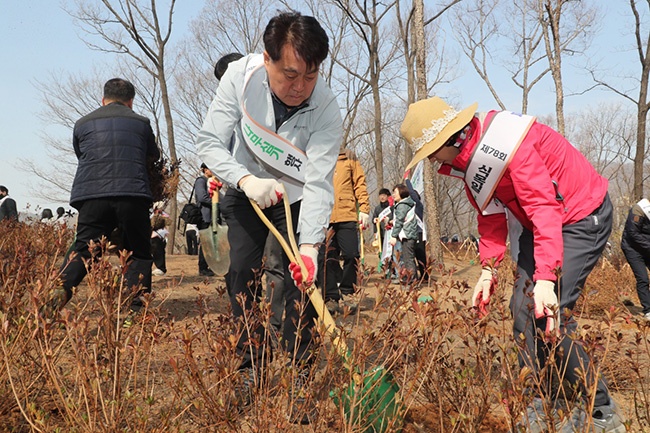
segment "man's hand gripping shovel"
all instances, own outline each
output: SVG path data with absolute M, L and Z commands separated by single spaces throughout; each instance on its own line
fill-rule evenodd
M 384 433 L 401 431 L 404 411 L 400 400 L 399 389 L 392 376 L 382 365 L 362 373 L 360 369 L 351 365 L 352 361 L 350 351 L 335 322 L 325 305 L 322 295 L 312 282 L 308 282 L 300 287 L 309 297 L 319 316 L 319 324 L 318 329 L 324 330 L 325 334 L 330 337 L 332 346 L 343 359 L 344 365 L 352 374 L 353 380 L 342 393 L 340 390 L 331 391 L 330 395 L 338 406 L 342 406 L 349 421 L 364 432 Z M 287 223 L 287 229 L 290 245 L 264 214 L 255 201 L 251 200 L 251 204 L 258 215 L 279 242 L 292 263 L 296 263 L 300 266 L 302 275 L 309 275 L 301 256 L 294 234 L 290 206 L 283 187 L 282 193 Z

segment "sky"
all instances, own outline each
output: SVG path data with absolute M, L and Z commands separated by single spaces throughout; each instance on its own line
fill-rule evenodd
M 48 207 L 54 210 L 59 206 L 70 207 L 66 202 L 49 202 L 35 197 L 32 191 L 42 180 L 29 178 L 30 174 L 19 169 L 18 158 L 41 158 L 45 153 L 40 133 L 53 128 L 38 117 L 42 105 L 41 96 L 35 86 L 35 80 L 47 80 L 51 72 L 72 72 L 80 74 L 91 71 L 95 62 L 101 63 L 106 61 L 106 55 L 88 49 L 79 36 L 81 32 L 57 0 L 0 0 L 0 133 L 0 183 L 8 188 L 11 196 L 16 200 L 19 211 L 24 211 L 29 204 L 31 211 Z M 622 0 L 596 0 L 605 10 L 605 21 L 603 32 L 594 43 L 605 61 L 613 65 L 629 66 L 632 71 L 639 71 L 638 61 L 632 53 L 621 48 L 631 44 L 630 35 L 624 36 L 625 23 L 621 13 L 614 11 L 614 3 L 619 3 L 618 10 L 626 7 Z M 491 97 L 471 71 L 466 73 L 456 82 L 461 96 L 467 106 L 475 101 L 479 102 L 479 110 L 497 108 Z M 199 12 L 203 4 L 202 0 L 177 1 L 175 31 L 185 32 L 190 17 Z M 552 87 L 549 81 L 532 103 L 533 114 L 545 115 L 553 112 L 554 97 Z M 602 92 L 595 92 L 586 96 L 567 99 L 567 112 L 575 111 L 584 106 L 603 103 L 616 98 Z M 571 71 L 564 73 L 567 84 L 577 86 L 585 77 Z M 519 94 L 513 94 L 510 101 L 506 95 L 506 104 L 519 104 Z

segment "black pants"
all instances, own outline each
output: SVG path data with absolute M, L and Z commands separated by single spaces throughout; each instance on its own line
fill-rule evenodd
M 269 231 L 255 212 L 245 194 L 230 188 L 221 202 L 221 211 L 229 228 L 228 237 L 230 245 L 230 266 L 226 281 L 230 297 L 232 310 L 235 317 L 242 318 L 245 312 L 253 310 L 253 304 L 260 301 L 262 290 L 259 271 L 262 266 L 262 259 Z M 288 268 L 289 262 L 286 254 L 282 253 L 284 276 L 284 296 L 285 304 L 283 334 L 283 339 L 286 343 L 286 348 L 297 362 L 309 362 L 311 352 L 312 330 L 317 314 L 307 295 L 298 289 L 293 282 Z M 237 352 L 242 358 L 241 368 L 265 366 L 261 359 L 265 353 L 264 346 L 249 341 L 265 341 L 264 334 L 265 330 L 260 322 L 249 331 L 244 330 L 238 342 Z M 263 211 L 284 237 L 288 236 L 283 203 L 280 203 Z M 299 202 L 290 206 L 295 227 L 300 206 Z M 244 305 L 239 304 L 238 297 L 243 295 Z
M 282 326 L 282 320 L 285 308 L 284 291 L 284 272 L 282 248 L 280 244 L 272 233 L 269 233 L 266 243 L 264 253 L 264 273 L 266 277 L 266 300 L 270 303 L 272 315 L 270 321 L 276 330 L 280 330 Z
M 166 242 L 165 240 L 157 236 L 151 238 L 151 252 L 154 264 L 156 268 L 166 273 L 167 272 L 166 265 L 166 253 L 165 255 Z
M 198 264 L 199 272 L 209 271 L 209 267 L 205 259 L 205 257 L 203 253 L 203 249 L 201 244 L 199 242 L 198 249 Z
M 126 283 L 128 287 L 132 288 L 142 284 L 142 292 L 151 292 L 151 274 L 152 258 L 150 248 L 150 242 L 151 228 L 149 214 L 150 203 L 147 199 L 127 197 L 113 197 L 107 198 L 85 200 L 78 208 L 79 212 L 75 242 L 72 249 L 76 254 L 73 259 L 68 252 L 60 269 L 63 286 L 70 298 L 72 293 L 71 289 L 79 284 L 83 279 L 87 272 L 83 259 L 90 260 L 92 255 L 88 245 L 91 240 L 97 241 L 103 236 L 109 239 L 114 229 L 119 228 L 122 235 L 122 244 L 124 249 L 133 253 L 125 274 Z
M 635 277 L 636 281 L 636 288 L 639 299 L 643 309 L 644 314 L 650 313 L 650 286 L 649 282 L 648 269 L 650 269 L 650 256 L 645 256 L 631 246 L 627 241 L 623 240 L 621 244 L 621 247 Z
M 197 255 L 198 253 L 198 245 L 197 234 L 196 230 L 187 230 L 185 234 L 186 238 L 186 242 L 187 252 L 188 255 Z
M 358 221 L 331 224 L 327 235 L 326 244 L 319 251 L 318 284 L 322 291 L 325 301 L 332 300 L 340 300 L 342 295 L 349 295 L 354 293 L 354 287 L 357 283 L 358 262 L 360 257 Z M 341 259 L 343 260 L 343 268 L 340 264 Z
M 612 227 L 612 205 L 608 194 L 601 206 L 589 216 L 573 224 L 563 226 L 564 257 L 560 281 L 555 286 L 560 312 L 573 309 L 588 276 L 596 264 L 607 243 Z M 545 366 L 549 348 L 539 339 L 538 332 L 546 330 L 546 318 L 535 319 L 532 291 L 535 284 L 531 281 L 535 270 L 533 233 L 524 228 L 519 240 L 518 273 L 510 303 L 510 307 L 514 320 L 513 329 L 515 341 L 521 341 L 521 334 L 525 339 L 519 361 L 522 367 L 526 366 L 534 371 L 538 372 Z M 571 385 L 580 384 L 580 378 L 575 372 L 577 367 L 589 373 L 589 358 L 582 346 L 574 343 L 573 339 L 565 335 L 575 333 L 577 326 L 574 316 L 567 317 L 561 313 L 561 333 L 563 337 L 559 344 L 565 355 L 555 354 L 558 358 L 558 371 L 565 372 L 565 378 Z M 608 405 L 609 399 L 605 381 L 592 375 L 587 378 L 592 383 L 597 380 L 595 406 Z
M 404 239 L 400 241 L 402 246 L 400 260 L 402 268 L 400 272 L 401 282 L 406 283 L 416 280 L 418 276 L 418 269 L 416 265 L 416 245 L 418 241 L 415 239 Z
M 426 243 L 422 238 L 422 234 L 421 233 L 415 247 L 415 256 L 419 273 L 419 277 L 425 281 L 427 281 L 429 276 L 427 266 Z

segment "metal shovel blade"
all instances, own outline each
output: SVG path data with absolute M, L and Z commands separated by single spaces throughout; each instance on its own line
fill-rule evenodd
M 215 191 L 212 200 L 212 221 L 209 227 L 199 231 L 201 246 L 206 262 L 211 270 L 218 276 L 224 276 L 228 271 L 230 264 L 230 250 L 228 240 L 228 227 L 224 224 L 217 224 L 219 211 L 218 200 L 218 191 Z

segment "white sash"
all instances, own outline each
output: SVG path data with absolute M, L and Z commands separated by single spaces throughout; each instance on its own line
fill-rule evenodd
M 650 202 L 648 199 L 644 198 L 645 199 L 640 200 L 637 204 L 642 210 L 647 218 L 650 220 Z
M 505 208 L 499 201 L 492 199 L 485 208 L 482 213 L 484 215 L 489 215 L 503 213 L 505 212 Z M 464 181 L 465 177 L 465 173 L 452 167 L 451 166 L 449 176 L 456 177 Z
M 263 67 L 263 55 L 254 56 L 247 68 L 242 94 L 242 119 L 241 124 L 244 141 L 255 157 L 264 164 L 285 175 L 300 185 L 304 184 L 304 171 L 307 161 L 306 153 L 296 147 L 289 141 L 252 119 L 245 107 L 246 98 L 243 97 L 246 92 L 250 78 L 258 69 Z
M 384 242 L 383 246 L 382 251 L 381 261 L 384 262 L 387 260 L 391 260 L 392 259 L 393 247 L 390 243 L 390 239 L 392 236 L 392 228 L 386 230 L 384 236 Z M 390 267 L 390 262 L 388 266 Z
M 476 147 L 467 168 L 464 179 L 470 190 L 481 212 L 485 215 L 497 212 L 493 207 L 491 199 L 497 186 L 510 162 L 534 121 L 536 117 L 504 111 L 495 115 Z

